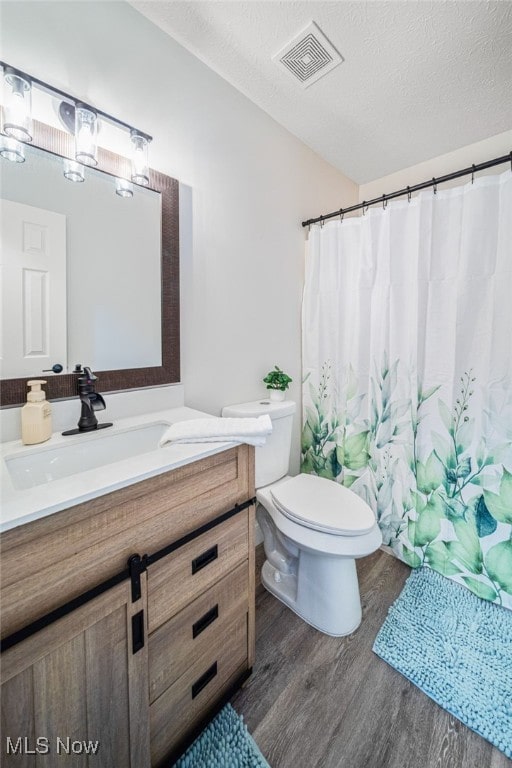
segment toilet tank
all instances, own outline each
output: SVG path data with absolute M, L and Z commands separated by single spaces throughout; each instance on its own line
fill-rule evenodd
M 255 485 L 257 489 L 275 482 L 287 474 L 289 467 L 293 418 L 296 408 L 295 402 L 286 400 L 281 402 L 272 402 L 266 399 L 256 401 L 228 406 L 222 408 L 222 416 L 235 418 L 248 417 L 256 418 L 267 413 L 271 417 L 273 430 L 272 434 L 267 437 L 265 445 L 255 448 Z

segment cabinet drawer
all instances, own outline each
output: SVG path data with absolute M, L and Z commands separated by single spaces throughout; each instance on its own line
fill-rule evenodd
M 194 664 L 150 706 L 151 762 L 153 766 L 158 765 L 186 734 L 193 723 L 198 721 L 206 712 L 212 700 L 226 690 L 235 674 L 242 670 L 247 661 L 247 618 L 245 616 L 228 627 L 222 642 L 217 650 L 212 649 Z
M 236 566 L 248 558 L 249 517 L 248 512 L 244 511 L 216 526 L 148 568 L 148 625 L 150 634 L 182 609 Z
M 248 575 L 247 560 L 174 617 L 158 628 L 149 638 L 149 676 L 150 702 L 154 701 L 192 665 L 211 648 L 222 646 L 227 627 L 237 619 L 248 614 Z

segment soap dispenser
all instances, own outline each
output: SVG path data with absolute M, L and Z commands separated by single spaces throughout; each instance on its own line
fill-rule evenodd
M 22 432 L 22 442 L 27 445 L 35 444 L 43 442 L 49 439 L 52 433 L 52 427 L 51 406 L 46 400 L 46 393 L 41 389 L 41 385 L 46 384 L 45 380 L 30 380 L 27 385 L 31 388 L 27 395 L 27 402 L 23 407 L 21 412 Z

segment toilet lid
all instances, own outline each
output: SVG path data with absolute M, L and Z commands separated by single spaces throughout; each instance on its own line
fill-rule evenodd
M 292 521 L 316 530 L 333 534 L 350 536 L 361 535 L 370 531 L 375 524 L 375 516 L 369 505 L 353 492 L 334 481 L 308 474 L 301 474 L 275 486 L 271 490 L 272 499 L 279 510 Z

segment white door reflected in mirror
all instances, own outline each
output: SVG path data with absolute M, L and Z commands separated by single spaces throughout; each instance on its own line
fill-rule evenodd
M 14 378 L 31 376 L 51 367 L 57 361 L 67 368 L 66 260 L 66 215 L 23 204 L 1 199 L 0 204 L 2 330 L 1 334 L 2 378 Z

